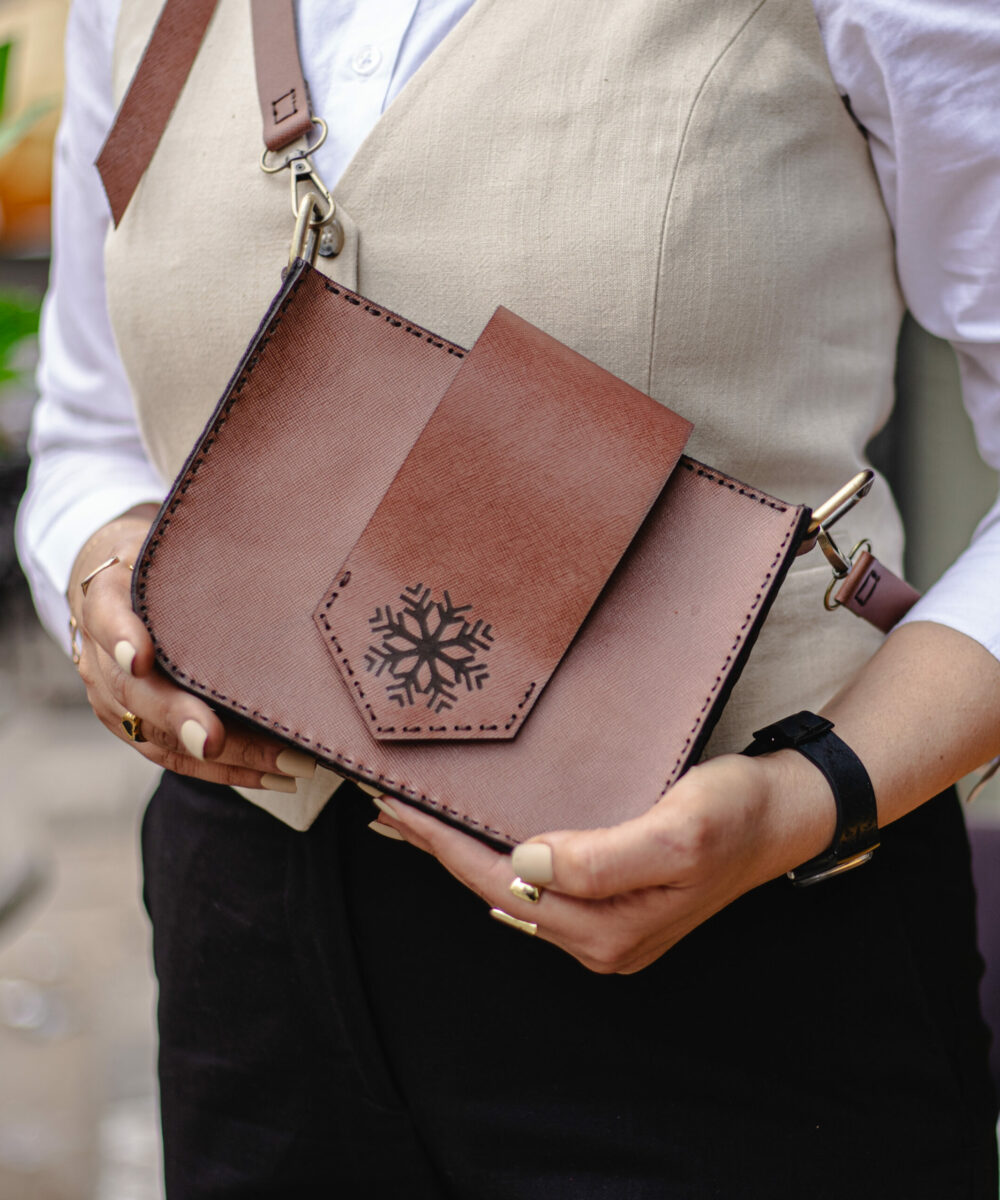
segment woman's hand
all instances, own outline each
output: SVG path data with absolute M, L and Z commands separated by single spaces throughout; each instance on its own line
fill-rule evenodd
M 452 873 L 494 907 L 538 926 L 538 936 L 558 944 L 594 971 L 630 973 L 646 966 L 707 918 L 750 889 L 811 859 L 829 846 L 835 831 L 835 806 L 830 788 L 817 768 L 792 749 L 755 758 L 727 754 L 693 768 L 645 815 L 610 829 L 553 832 L 531 839 L 507 857 L 397 800 L 382 801 L 378 827 L 392 826 L 402 838 L 435 855 Z M 1000 753 L 1000 663 L 991 652 L 961 632 L 922 621 L 895 630 L 873 657 L 822 710 L 865 765 L 877 795 L 880 827 L 889 824 Z M 508 889 L 516 874 L 544 888 L 538 904 L 517 898 Z
M 130 599 L 131 565 L 135 563 L 157 509 L 155 505 L 143 505 L 104 526 L 84 545 L 74 565 L 68 591 L 70 610 L 76 622 L 80 658 L 77 666 L 86 686 L 88 699 L 99 720 L 114 734 L 152 762 L 171 771 L 222 784 L 295 792 L 295 779 L 312 777 L 316 763 L 307 755 L 241 726 L 229 725 L 200 700 L 179 688 L 156 667 L 152 642 L 142 622 L 132 611 Z M 144 742 L 130 740 L 121 721 L 126 712 L 139 716 Z M 116 555 L 120 562 L 96 573 L 83 594 L 80 584 L 96 568 Z
M 590 969 L 602 973 L 632 973 L 648 965 L 702 922 L 748 890 L 779 875 L 822 851 L 834 837 L 835 807 L 829 788 L 819 771 L 793 750 L 755 758 L 727 754 L 691 769 L 648 813 L 610 829 L 546 833 L 516 848 L 512 856 L 499 853 L 430 816 L 393 799 L 380 799 L 379 826 L 391 826 L 407 841 L 436 856 L 448 870 L 493 907 L 537 925 L 537 935 L 561 947 Z M 517 876 L 541 886 L 541 900 L 536 903 L 514 897 L 509 884 Z M 789 807 L 798 810 L 790 821 Z

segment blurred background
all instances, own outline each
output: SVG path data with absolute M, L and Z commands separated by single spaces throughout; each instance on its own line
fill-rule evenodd
M 62 41 L 69 0 L 0 0 L 0 1200 L 153 1200 L 160 1195 L 153 1028 L 154 992 L 137 866 L 137 835 L 144 799 L 153 786 L 149 764 L 123 746 L 90 717 L 81 684 L 72 666 L 40 630 L 14 555 L 12 522 L 27 472 L 26 441 L 31 410 L 39 307 L 48 276 L 51 155 L 62 91 Z
M 76 671 L 39 629 L 13 550 L 13 521 L 27 472 L 26 442 L 32 402 L 39 308 L 47 277 L 52 142 L 61 96 L 61 53 L 68 0 L 0 0 L 0 1200 L 150 1200 L 161 1195 L 156 1120 L 152 982 L 148 928 L 141 908 L 137 841 L 143 801 L 154 785 L 149 766 L 91 719 Z M 910 531 L 907 574 L 919 588 L 926 587 L 965 544 L 977 520 L 996 496 L 997 478 L 979 460 L 961 403 L 951 349 L 907 321 L 901 339 L 898 412 L 872 447 L 872 457 L 893 481 Z M 991 966 L 984 984 L 986 1004 L 1000 1029 L 1000 940 L 992 915 L 1000 912 L 1000 782 L 992 783 L 968 813 L 977 863 L 982 939 Z

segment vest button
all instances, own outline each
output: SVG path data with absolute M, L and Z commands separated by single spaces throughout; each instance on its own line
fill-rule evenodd
M 325 257 L 334 257 L 338 255 L 343 247 L 345 239 L 343 228 L 338 220 L 335 218 L 323 227 L 318 244 L 318 255 Z

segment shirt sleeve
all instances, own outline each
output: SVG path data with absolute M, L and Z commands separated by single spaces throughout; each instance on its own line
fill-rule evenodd
M 99 527 L 139 503 L 162 500 L 167 489 L 145 454 L 136 422 L 130 390 L 113 338 L 106 305 L 103 247 L 111 216 L 94 161 L 114 117 L 110 64 L 119 0 L 77 0 L 70 12 L 67 29 L 65 102 L 56 141 L 53 188 L 53 252 L 50 283 L 42 314 L 40 363 L 37 379 L 40 396 L 35 409 L 29 445 L 33 465 L 16 524 L 18 551 L 43 625 L 68 648 L 68 607 L 65 596 L 73 563 L 82 545 Z
M 993 0 L 906 0 L 813 0 L 834 78 L 869 137 L 872 158 L 896 237 L 898 273 L 904 297 L 912 313 L 928 331 L 951 342 L 957 353 L 964 400 L 983 460 L 1000 470 L 1000 90 L 996 68 L 1000 60 L 1000 23 Z M 1000 607 L 995 598 L 1000 572 L 1000 499 L 977 527 L 970 546 L 904 619 L 936 621 L 964 632 L 1000 658 Z

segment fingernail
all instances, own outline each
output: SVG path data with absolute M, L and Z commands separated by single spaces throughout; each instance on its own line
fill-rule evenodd
M 369 784 L 359 781 L 355 781 L 357 787 L 372 798 L 381 796 L 382 794 L 381 790 Z
M 297 784 L 295 779 L 284 775 L 278 775 L 264 772 L 261 776 L 261 787 L 268 790 L 291 794 L 297 792 Z
M 284 774 L 295 778 L 310 779 L 314 777 L 317 765 L 316 760 L 304 752 L 290 748 L 286 748 L 279 753 L 276 760 L 277 767 Z
M 137 651 L 135 647 L 127 640 L 120 640 L 115 644 L 113 653 L 116 662 L 122 671 L 128 674 L 132 674 L 132 667 Z
M 514 872 L 523 879 L 534 884 L 546 884 L 551 882 L 554 876 L 551 847 L 544 843 L 527 843 L 516 846 L 511 855 L 511 865 Z
M 369 823 L 368 828 L 381 835 L 392 840 L 405 841 L 402 835 L 394 828 L 376 820 Z
M 204 748 L 207 737 L 207 732 L 195 719 L 188 719 L 183 722 L 180 731 L 180 740 L 189 754 L 198 759 L 204 761 L 205 757 Z
M 391 817 L 398 818 L 401 816 L 399 810 L 382 795 L 374 795 L 373 802 L 378 809 Z

